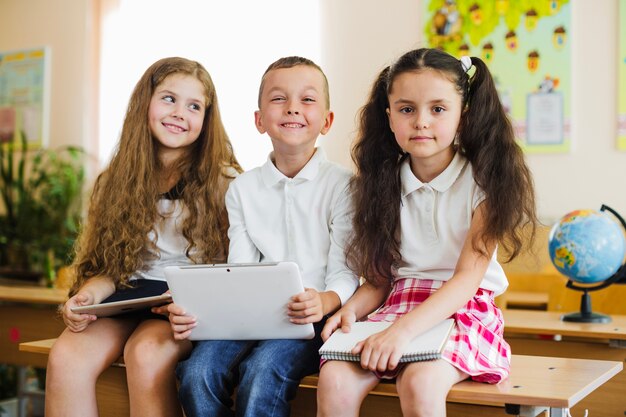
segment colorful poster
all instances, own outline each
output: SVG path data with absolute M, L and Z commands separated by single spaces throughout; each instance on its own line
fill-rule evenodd
M 441 48 L 458 57 L 465 55 L 477 56 L 487 63 L 494 78 L 503 104 L 512 121 L 517 137 L 525 151 L 531 153 L 551 153 L 568 152 L 571 145 L 571 55 L 570 40 L 571 16 L 569 0 L 429 0 L 425 3 L 425 38 L 429 46 Z
M 47 143 L 47 83 L 46 64 L 47 54 L 44 48 L 0 53 L 0 142 L 12 140 L 17 132 L 23 132 L 26 137 L 29 147 L 35 147 Z
M 617 136 L 617 148 L 623 151 L 626 151 L 626 1 L 619 1 L 619 53 L 617 61 L 619 66 L 617 73 L 619 78 L 617 92 L 619 97 L 617 98 L 619 105 L 617 112 L 618 121 Z

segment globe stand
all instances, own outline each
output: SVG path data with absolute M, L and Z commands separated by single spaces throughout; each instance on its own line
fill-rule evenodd
M 592 312 L 591 305 L 591 298 L 587 288 L 580 287 L 570 286 L 571 281 L 568 281 L 567 287 L 584 291 L 581 297 L 580 312 L 566 314 L 561 316 L 562 321 L 572 322 L 593 323 L 607 323 L 611 322 L 610 316 Z
M 563 315 L 560 320 L 570 322 L 595 323 L 607 323 L 611 322 L 611 317 L 607 315 L 592 312 L 591 305 L 591 297 L 588 292 L 599 290 L 607 287 L 612 284 L 626 284 L 626 263 L 624 263 L 613 275 L 601 283 L 595 286 L 577 286 L 572 280 L 568 280 L 566 287 L 574 290 L 583 291 L 581 298 L 580 311 Z M 600 211 L 608 211 L 616 217 L 626 231 L 626 221 L 613 209 L 603 204 Z
M 566 314 L 561 316 L 561 321 L 589 323 L 607 323 L 611 322 L 610 316 L 592 312 L 591 305 L 591 297 L 588 292 L 599 290 L 607 287 L 613 284 L 622 284 L 626 283 L 626 264 L 623 264 L 616 273 L 601 283 L 595 286 L 580 286 L 575 284 L 572 280 L 568 280 L 566 287 L 574 290 L 583 291 L 581 298 L 580 312 Z

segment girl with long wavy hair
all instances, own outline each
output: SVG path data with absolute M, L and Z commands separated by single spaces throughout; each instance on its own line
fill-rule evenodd
M 176 394 L 175 365 L 191 351 L 191 342 L 174 340 L 167 317 L 165 308 L 108 318 L 71 312 L 74 307 L 160 294 L 167 290 L 163 269 L 169 265 L 217 262 L 226 260 L 228 220 L 224 202 L 226 188 L 240 169 L 221 120 L 215 88 L 209 74 L 201 64 L 182 58 L 173 57 L 159 60 L 148 68 L 137 84 L 130 99 L 118 147 L 109 165 L 96 181 L 90 202 L 86 223 L 79 237 L 73 267 L 76 278 L 62 312 L 66 328 L 56 342 L 49 356 L 45 398 L 47 416 L 97 416 L 96 380 L 108 366 L 123 354 L 126 366 L 131 416 L 183 416 Z
M 456 58 L 437 49 L 419 49 L 408 52 L 379 74 L 367 103 L 361 111 L 359 136 L 353 150 L 357 172 L 351 183 L 355 201 L 354 233 L 347 250 L 348 263 L 365 281 L 352 298 L 327 321 L 322 337 L 327 339 L 337 328 L 347 332 L 356 320 L 385 321 L 394 322 L 387 329 L 358 343 L 351 352 L 360 354 L 360 362 L 328 361 L 322 364 L 318 389 L 318 416 L 357 416 L 361 402 L 381 378 L 395 378 L 404 416 L 444 416 L 446 397 L 452 385 L 469 377 L 475 380 L 496 383 L 507 377 L 510 369 L 510 347 L 503 338 L 503 318 L 493 299 L 507 288 L 507 279 L 495 256 L 498 242 L 507 249 L 511 259 L 519 253 L 522 245 L 522 228 L 529 227 L 532 236 L 537 221 L 532 178 L 485 62 L 476 57 Z M 403 350 L 413 338 L 450 316 L 456 323 L 439 360 L 398 364 Z

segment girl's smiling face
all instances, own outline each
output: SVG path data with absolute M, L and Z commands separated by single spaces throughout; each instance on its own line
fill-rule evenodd
M 390 106 L 387 110 L 390 126 L 400 147 L 410 155 L 413 172 L 423 181 L 428 181 L 433 178 L 422 178 L 416 171 L 424 172 L 419 167 L 428 168 L 428 177 L 435 176 L 444 170 L 452 159 L 454 155 L 453 143 L 456 135 L 462 111 L 462 98 L 454 83 L 437 71 L 428 69 L 415 72 L 406 72 L 399 75 L 393 80 L 391 91 L 388 97 Z
M 188 147 L 196 141 L 202 129 L 206 106 L 206 99 L 203 85 L 198 79 L 190 75 L 182 74 L 172 74 L 163 80 L 156 88 L 152 96 L 148 111 L 149 124 L 153 137 L 158 143 L 159 158 L 164 162 L 168 162 L 174 160 Z

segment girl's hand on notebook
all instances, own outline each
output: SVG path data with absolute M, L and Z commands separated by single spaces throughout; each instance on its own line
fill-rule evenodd
M 406 332 L 402 330 L 397 326 L 393 325 L 383 331 L 375 334 L 356 344 L 351 353 L 361 355 L 361 365 L 363 369 L 382 372 L 389 370 L 394 370 L 397 366 L 407 345 L 409 344 L 410 338 L 406 337 Z
M 334 314 L 327 320 L 325 325 L 321 333 L 322 340 L 325 341 L 330 337 L 332 333 L 339 328 L 345 333 L 349 333 L 351 329 L 352 324 L 356 321 L 356 314 L 352 310 L 345 308 L 341 308 L 338 312 Z
M 68 300 L 64 305 L 62 309 L 62 315 L 65 325 L 73 332 L 82 332 L 89 324 L 97 319 L 96 315 L 88 314 L 73 313 L 70 308 L 81 306 L 90 305 L 94 304 L 94 295 L 89 291 L 82 290 Z
M 292 297 L 292 301 L 287 305 L 288 311 L 287 313 L 292 323 L 300 324 L 313 323 L 319 322 L 323 317 L 324 314 L 323 301 L 320 293 L 314 289 L 310 288 L 306 288 L 304 292 L 298 294 Z
M 186 339 L 190 336 L 192 329 L 196 327 L 196 318 L 186 314 L 185 310 L 180 306 L 174 303 L 167 304 L 167 310 L 169 313 L 169 319 L 174 338 L 176 340 L 182 340 Z

